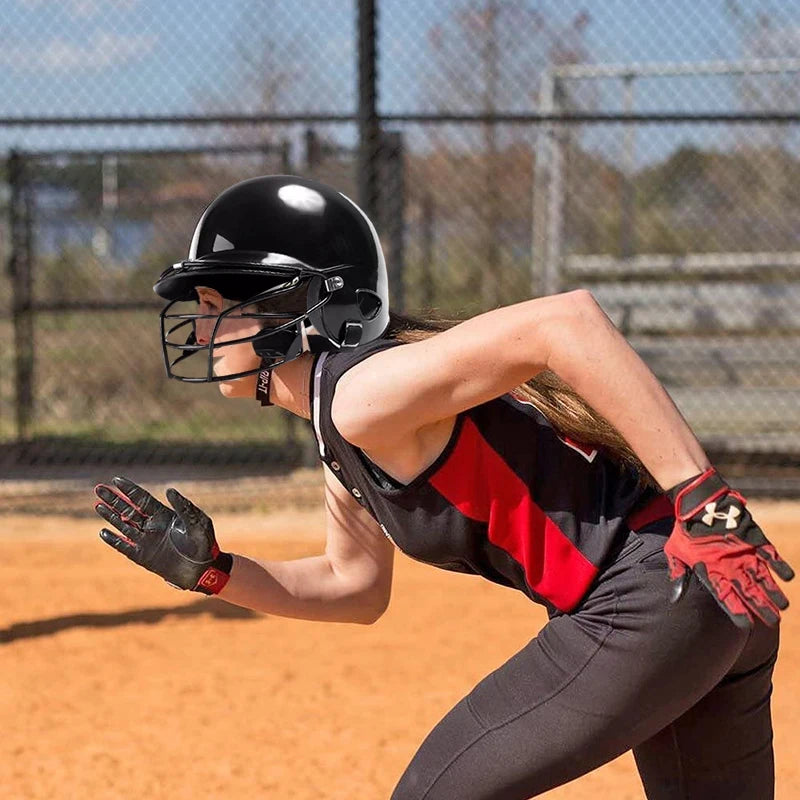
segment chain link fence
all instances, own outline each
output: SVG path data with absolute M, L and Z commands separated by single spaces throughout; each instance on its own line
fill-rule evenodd
M 196 219 L 221 188 L 256 173 L 285 172 L 326 180 L 357 199 L 373 214 L 387 253 L 395 309 L 460 317 L 543 294 L 586 285 L 657 374 L 716 460 L 780 492 L 800 471 L 800 3 L 763 0 L 676 0 L 619 5 L 611 0 L 363 0 L 359 3 L 235 0 L 223 4 L 192 0 L 6 0 L 4 11 L 8 40 L 0 59 L 0 256 L 7 267 L 0 278 L 0 462 L 4 471 L 98 464 L 236 465 L 259 471 L 313 463 L 308 426 L 287 414 L 224 401 L 215 389 L 168 381 L 163 374 L 152 282 L 165 266 L 184 257 Z

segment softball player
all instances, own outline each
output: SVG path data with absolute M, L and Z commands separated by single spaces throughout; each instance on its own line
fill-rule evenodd
M 168 507 L 125 477 L 97 487 L 97 512 L 117 530 L 102 529 L 103 541 L 179 588 L 197 590 L 259 611 L 309 619 L 372 623 L 388 606 L 394 548 L 440 568 L 474 574 L 520 591 L 547 608 L 550 622 L 523 649 L 472 689 L 430 732 L 396 786 L 393 800 L 522 800 L 571 780 L 632 748 L 648 799 L 767 800 L 774 795 L 770 697 L 780 613 L 788 604 L 769 569 L 786 581 L 794 575 L 747 512 L 744 499 L 721 479 L 664 390 L 586 291 L 576 291 L 496 309 L 450 327 L 389 315 L 386 268 L 375 229 L 359 207 L 328 186 L 292 176 L 268 176 L 233 185 L 208 207 L 196 228 L 188 259 L 164 271 L 154 290 L 170 302 L 160 316 L 167 374 L 190 382 L 216 382 L 227 397 L 253 397 L 311 420 L 323 466 L 328 520 L 325 554 L 289 562 L 260 562 L 219 550 L 210 518 L 172 488 L 167 491 Z

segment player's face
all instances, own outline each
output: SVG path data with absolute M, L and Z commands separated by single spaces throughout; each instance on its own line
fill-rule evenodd
M 214 366 L 214 373 L 218 375 L 244 372 L 258 368 L 261 360 L 254 350 L 251 342 L 218 346 L 223 343 L 255 335 L 259 332 L 260 328 L 257 320 L 240 316 L 240 309 L 223 318 L 218 329 L 213 350 Z M 216 323 L 216 317 L 226 308 L 230 306 L 216 290 L 206 287 L 196 287 L 199 303 L 198 314 L 210 314 L 213 318 L 195 320 L 195 332 L 198 343 L 208 345 Z M 218 382 L 220 392 L 227 397 L 254 397 L 257 375 L 249 375 L 237 379 Z

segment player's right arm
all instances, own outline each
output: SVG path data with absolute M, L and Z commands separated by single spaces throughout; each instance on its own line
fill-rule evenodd
M 349 622 L 369 624 L 377 620 L 388 606 L 392 582 L 394 546 L 383 534 L 376 522 L 339 482 L 327 466 L 323 464 L 325 480 L 326 544 L 324 554 L 290 561 L 258 561 L 235 554 L 231 578 L 219 596 L 232 603 L 271 614 L 322 621 Z
M 112 485 L 101 485 L 95 490 L 100 501 L 96 506 L 97 512 L 120 532 L 103 529 L 101 538 L 124 555 L 179 588 L 214 593 L 229 602 L 269 614 L 312 620 L 368 624 L 376 621 L 387 607 L 391 589 L 394 547 L 383 535 L 377 523 L 350 495 L 325 465 L 326 548 L 321 555 L 286 561 L 260 561 L 242 555 L 219 552 L 210 518 L 171 488 L 167 494 L 173 509 L 166 507 L 142 488 L 124 478 L 115 478 Z

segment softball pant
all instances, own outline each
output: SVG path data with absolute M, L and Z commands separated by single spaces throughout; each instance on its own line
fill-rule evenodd
M 485 678 L 442 719 L 426 738 L 398 783 L 391 800 L 524 800 L 572 780 L 632 749 L 648 800 L 771 800 L 775 794 L 770 707 L 771 679 L 778 648 L 778 631 L 759 624 L 750 633 L 736 628 L 694 577 L 679 604 L 668 603 L 669 581 L 663 547 L 673 522 L 668 518 L 630 535 L 615 559 L 603 571 L 578 608 L 566 614 L 556 614 L 529 644 Z

